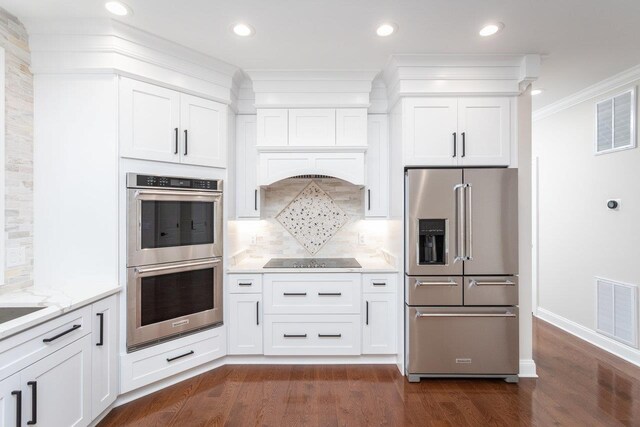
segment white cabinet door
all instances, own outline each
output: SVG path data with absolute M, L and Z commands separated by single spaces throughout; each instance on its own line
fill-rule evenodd
M 288 109 L 257 109 L 257 146 L 284 146 L 288 145 Z
M 289 146 L 334 146 L 336 143 L 336 109 L 289 109 Z
M 182 143 L 180 154 L 182 163 L 210 167 L 226 167 L 226 144 L 227 108 L 224 104 L 185 94 L 180 94 L 180 121 L 182 133 Z
M 366 172 L 365 205 L 365 217 L 387 217 L 389 211 L 388 207 L 389 193 L 389 140 L 388 119 L 387 115 L 377 114 L 368 116 L 368 146 L 366 154 Z
M 456 147 L 456 142 L 458 101 L 454 98 L 417 98 L 403 100 L 403 127 L 404 163 L 408 166 L 450 166 L 457 165 L 458 154 Z
M 469 166 L 507 166 L 510 162 L 510 98 L 460 98 L 458 102 L 458 123 L 460 155 L 460 165 Z
M 121 78 L 119 93 L 119 128 L 121 156 L 126 157 L 169 162 L 179 162 L 180 94 L 175 91 L 146 83 L 126 78 Z
M 0 381 L 0 425 L 8 427 L 21 426 L 27 421 L 22 416 L 22 410 L 24 399 L 25 390 L 21 387 L 20 374 L 18 373 Z
M 91 420 L 91 344 L 92 338 L 91 333 L 54 353 L 25 368 L 21 373 L 21 382 L 27 386 L 23 394 L 23 420 L 36 421 L 32 424 L 44 426 L 87 426 Z
M 346 108 L 346 109 L 336 109 L 336 145 L 341 146 L 367 146 L 367 108 Z
M 394 293 L 372 293 L 363 295 L 364 314 L 363 329 L 363 354 L 396 354 L 396 309 L 395 305 L 396 297 Z
M 262 309 L 261 305 L 262 301 L 262 294 L 229 294 L 230 308 L 229 333 L 229 354 L 262 354 L 263 350 Z
M 258 156 L 256 145 L 256 115 L 238 115 L 236 119 L 236 214 L 237 218 L 260 218 L 260 193 L 257 180 Z
M 96 418 L 110 405 L 114 402 L 118 394 L 118 378 L 119 374 L 117 344 L 118 337 L 117 322 L 117 299 L 115 295 L 92 304 L 93 325 L 91 338 L 92 340 L 92 419 Z

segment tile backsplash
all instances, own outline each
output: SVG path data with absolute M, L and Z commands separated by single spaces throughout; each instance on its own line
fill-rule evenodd
M 364 257 L 376 255 L 386 242 L 387 234 L 387 220 L 364 220 L 364 207 L 363 188 L 335 178 L 289 178 L 266 187 L 262 200 L 260 221 L 229 221 L 229 248 L 232 255 L 241 250 L 246 250 L 249 257 Z M 335 233 L 313 254 L 304 247 L 276 218 L 295 198 L 313 198 L 318 194 L 314 191 L 302 192 L 313 182 L 311 189 L 315 185 L 333 201 L 338 209 L 346 215 L 344 224 L 340 227 L 336 227 Z M 324 199 L 322 203 L 316 204 L 316 208 L 324 205 L 324 209 L 332 210 Z

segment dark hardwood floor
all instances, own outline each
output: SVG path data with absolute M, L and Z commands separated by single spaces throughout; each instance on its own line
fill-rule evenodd
M 418 384 L 409 384 L 394 365 L 285 366 L 225 366 L 116 408 L 100 423 L 98 427 L 117 426 L 334 426 L 547 426 L 555 425 L 576 426 L 640 426 L 640 369 L 576 338 L 540 320 L 534 320 L 534 356 L 537 363 L 539 379 L 522 379 L 518 385 L 508 384 L 500 380 L 424 380 Z

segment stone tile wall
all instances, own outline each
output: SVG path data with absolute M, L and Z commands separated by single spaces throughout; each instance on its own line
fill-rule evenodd
M 17 18 L 0 7 L 0 45 L 5 51 L 5 216 L 5 250 L 17 248 L 25 253 L 25 263 L 5 269 L 5 285 L 27 286 L 33 283 L 33 77 L 30 71 L 30 53 L 26 29 Z M 4 260 L 2 266 L 7 266 Z

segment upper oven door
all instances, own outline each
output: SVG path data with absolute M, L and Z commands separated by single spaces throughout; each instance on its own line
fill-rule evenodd
M 222 256 L 222 194 L 210 192 L 142 189 L 128 189 L 127 263 L 129 267 L 216 257 Z

